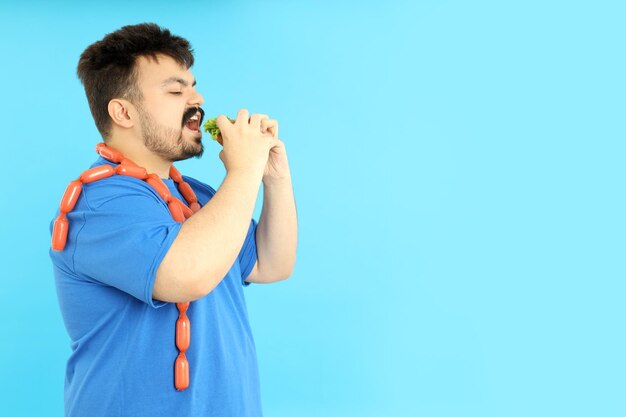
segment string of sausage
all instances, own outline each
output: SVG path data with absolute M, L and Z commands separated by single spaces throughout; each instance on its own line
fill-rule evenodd
M 184 221 L 200 209 L 196 195 L 189 184 L 184 181 L 179 171 L 172 164 L 169 174 L 177 185 L 179 191 L 187 202 L 188 206 L 176 197 L 172 196 L 167 186 L 157 174 L 148 174 L 145 168 L 139 166 L 127 158 L 120 152 L 107 146 L 103 142 L 96 145 L 96 152 L 104 158 L 119 165 L 115 166 L 104 164 L 84 171 L 77 180 L 70 182 L 64 194 L 60 204 L 60 214 L 55 220 L 53 227 L 52 240 L 52 250 L 61 251 L 65 248 L 69 229 L 67 214 L 73 210 L 82 191 L 82 186 L 115 175 L 129 176 L 146 181 L 159 195 L 167 204 L 173 219 L 178 222 Z M 181 391 L 189 387 L 189 364 L 185 354 L 190 344 L 190 321 L 186 314 L 190 302 L 176 303 L 179 312 L 179 316 L 176 323 L 176 345 L 179 351 L 174 367 L 174 380 L 176 389 Z

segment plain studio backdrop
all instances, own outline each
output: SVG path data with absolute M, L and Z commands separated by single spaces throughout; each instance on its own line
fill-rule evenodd
M 626 416 L 625 311 L 625 77 L 626 10 L 620 1 L 297 1 L 3 2 L 0 6 L 0 113 L 4 186 L 1 209 L 0 354 L 0 414 L 8 416 L 62 416 L 64 368 L 70 349 L 58 306 L 49 256 L 49 225 L 67 184 L 95 161 L 99 137 L 75 71 L 80 52 L 106 34 L 128 24 L 155 22 L 190 40 L 197 56 L 193 70 L 208 118 L 223 114 L 234 117 L 240 107 L 278 119 L 290 161 L 299 219 L 299 243 L 296 270 L 288 281 L 245 288 L 259 360 L 265 417 L 448 416 Z M 225 175 L 217 144 L 205 134 L 205 156 L 176 164 L 181 171 L 218 188 Z M 254 216 L 260 216 L 262 187 Z

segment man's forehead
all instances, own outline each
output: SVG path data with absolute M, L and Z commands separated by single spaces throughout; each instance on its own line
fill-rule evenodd
M 158 55 L 156 60 L 152 57 L 139 56 L 137 60 L 137 68 L 140 74 L 140 77 L 152 84 L 158 83 L 160 87 L 173 83 L 179 83 L 184 86 L 197 84 L 192 73 L 183 65 L 180 64 L 172 58 L 166 55 Z

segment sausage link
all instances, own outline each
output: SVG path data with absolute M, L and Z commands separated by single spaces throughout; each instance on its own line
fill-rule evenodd
M 185 390 L 189 385 L 189 364 L 186 357 L 184 353 L 181 352 L 178 356 L 175 362 L 175 388 L 180 391 Z
M 98 166 L 85 171 L 80 175 L 79 180 L 84 184 L 91 183 L 111 176 L 115 174 L 115 169 L 111 165 L 105 164 L 104 165 Z
M 82 184 L 80 180 L 76 180 L 71 182 L 70 182 L 62 198 L 60 205 L 60 211 L 63 213 L 67 213 L 73 210 L 82 190 Z
M 116 163 L 120 163 L 123 157 L 121 153 L 111 148 L 106 146 L 103 142 L 96 144 L 96 150 L 98 154 L 112 162 Z
M 141 167 L 119 164 L 115 169 L 116 173 L 120 175 L 126 176 L 130 176 L 141 180 L 145 180 L 148 176 L 146 169 Z
M 52 240 L 52 249 L 55 251 L 62 251 L 65 247 L 67 239 L 69 222 L 67 218 L 63 212 L 57 218 L 54 223 L 53 227 Z

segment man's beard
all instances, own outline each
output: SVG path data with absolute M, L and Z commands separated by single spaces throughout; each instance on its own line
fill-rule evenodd
M 159 124 L 151 117 L 149 113 L 140 108 L 137 108 L 142 127 L 144 144 L 148 150 L 171 162 L 183 160 L 193 157 L 200 158 L 205 150 L 200 138 L 198 139 L 200 147 L 199 151 L 197 146 L 189 143 L 182 136 L 182 130 L 179 132 L 175 129 L 163 126 Z

